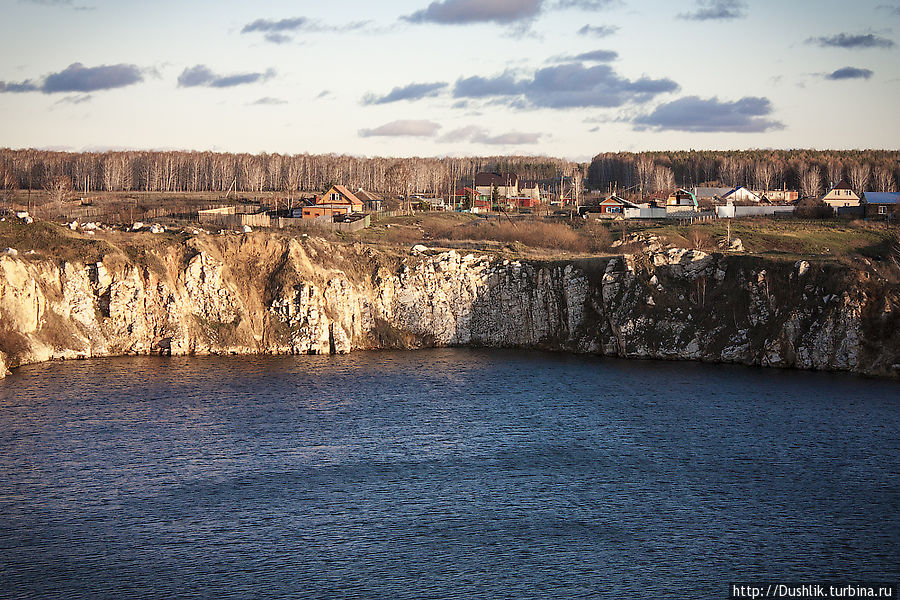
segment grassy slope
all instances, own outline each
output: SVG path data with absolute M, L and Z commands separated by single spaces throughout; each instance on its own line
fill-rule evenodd
M 726 237 L 728 222 L 720 220 L 687 226 L 666 222 L 594 222 L 534 219 L 512 220 L 492 215 L 487 218 L 466 214 L 440 213 L 419 213 L 377 221 L 372 227 L 353 234 L 308 233 L 335 241 L 376 247 L 390 254 L 406 252 L 409 246 L 420 243 L 430 246 L 545 260 L 582 258 L 600 254 L 620 253 L 623 249 L 610 247 L 611 241 L 638 232 L 652 234 L 675 246 L 715 251 Z M 835 262 L 873 269 L 888 279 L 900 279 L 900 249 L 897 226 L 844 220 L 758 219 L 731 220 L 731 236 L 742 240 L 746 254 L 787 261 Z M 13 217 L 0 222 L 0 247 L 13 247 L 22 255 L 31 250 L 44 257 L 70 261 L 95 262 L 110 253 L 122 253 L 134 258 L 146 254 L 165 254 L 166 247 L 183 243 L 190 236 L 173 233 L 158 234 L 99 231 L 92 237 L 58 224 L 40 221 L 28 226 Z M 287 229 L 278 233 L 287 236 L 300 236 L 306 231 Z

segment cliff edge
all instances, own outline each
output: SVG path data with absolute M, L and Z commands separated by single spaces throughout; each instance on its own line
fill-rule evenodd
M 794 368 L 845 371 L 891 377 L 900 375 L 900 287 L 847 266 L 784 261 L 653 246 L 631 255 L 552 262 L 504 260 L 481 255 L 418 249 L 408 254 L 392 254 L 357 244 L 331 243 L 319 238 L 293 238 L 265 232 L 239 235 L 176 237 L 149 250 L 111 246 L 95 260 L 84 261 L 48 256 L 0 255 L 0 375 L 19 365 L 46 360 L 134 354 L 344 353 L 359 349 L 464 346 L 534 348 L 625 357 L 693 360 Z

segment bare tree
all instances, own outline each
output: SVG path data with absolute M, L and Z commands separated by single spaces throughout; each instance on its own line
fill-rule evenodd
M 643 153 L 636 162 L 635 167 L 636 176 L 638 181 L 639 191 L 642 200 L 644 195 L 644 190 L 648 188 L 654 167 L 653 159 Z
M 741 184 L 744 166 L 741 162 L 734 158 L 729 156 L 724 159 L 719 168 L 720 178 L 727 186 L 736 187 Z
M 850 187 L 859 195 L 866 191 L 870 175 L 870 169 L 867 164 L 859 163 L 855 163 L 849 170 Z
M 386 170 L 386 184 L 388 193 L 392 195 L 404 195 L 409 185 L 409 181 L 410 175 L 408 167 L 403 163 L 399 161 Z
M 838 184 L 843 178 L 843 163 L 838 159 L 830 159 L 827 164 L 827 173 L 830 188 Z
M 765 160 L 757 161 L 754 166 L 754 179 L 757 190 L 761 190 L 767 192 L 771 189 L 771 185 L 775 176 L 775 169 L 772 164 Z
M 54 202 L 61 202 L 67 200 L 72 195 L 73 187 L 72 178 L 68 176 L 61 175 L 48 178 L 43 188 L 47 191 L 49 201 Z
M 877 188 L 877 191 L 887 192 L 891 192 L 895 191 L 895 182 L 893 174 L 889 169 L 879 165 L 874 172 L 875 187 Z
M 773 171 L 773 186 L 776 187 L 780 185 L 785 186 L 786 184 L 785 177 L 786 165 L 782 160 L 778 160 L 772 163 Z
M 820 169 L 816 166 L 814 166 L 801 173 L 800 178 L 800 188 L 801 196 L 806 197 L 815 197 L 821 195 L 821 174 Z
M 675 186 L 675 178 L 672 169 L 658 164 L 653 170 L 652 185 L 653 190 L 657 192 L 672 190 Z

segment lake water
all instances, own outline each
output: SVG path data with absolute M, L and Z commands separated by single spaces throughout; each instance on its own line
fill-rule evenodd
M 900 568 L 900 384 L 850 376 L 679 363 L 635 362 L 553 354 L 501 351 L 431 350 L 300 357 L 174 358 L 146 357 L 43 364 L 21 368 L 0 385 L 0 596 L 15 598 L 361 598 L 370 599 L 487 598 L 727 598 L 729 581 L 899 581 Z

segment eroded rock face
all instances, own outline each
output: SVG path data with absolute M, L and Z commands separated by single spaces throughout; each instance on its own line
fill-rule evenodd
M 894 285 L 869 281 L 862 287 L 858 273 L 802 263 L 790 264 L 650 245 L 641 254 L 590 259 L 575 264 L 496 260 L 483 256 L 429 250 L 389 259 L 371 251 L 338 261 L 348 247 L 331 247 L 321 239 L 314 244 L 270 239 L 227 249 L 206 245 L 184 262 L 161 257 L 164 271 L 117 259 L 85 265 L 0 256 L 0 369 L 41 360 L 137 353 L 343 353 L 366 348 L 466 345 L 552 349 L 630 357 L 735 362 L 768 366 L 844 370 L 898 376 L 900 342 L 888 333 L 900 329 L 900 294 Z

